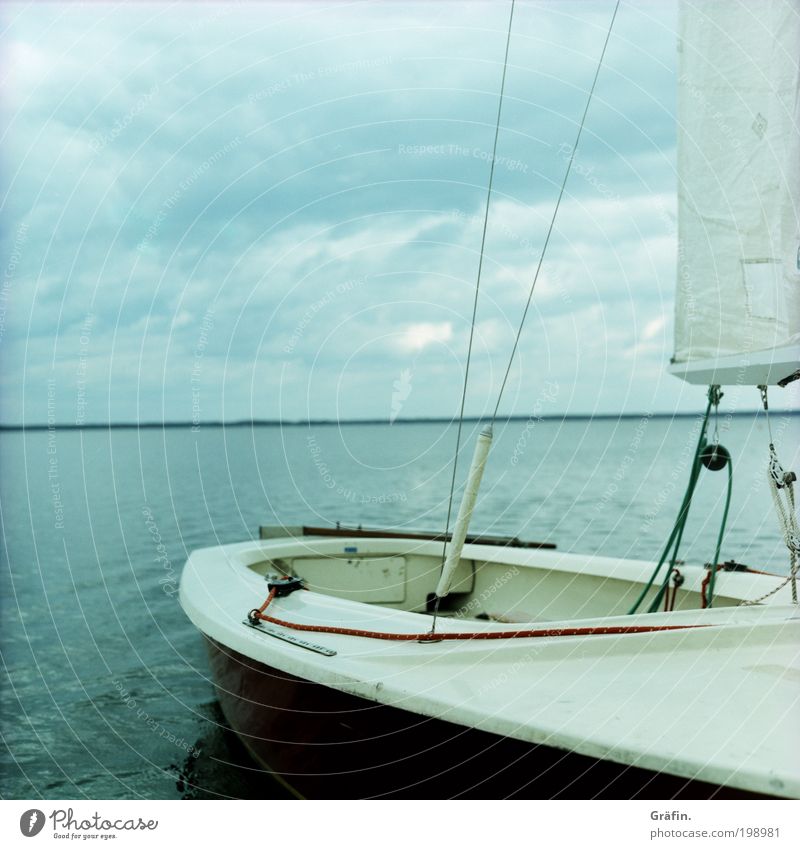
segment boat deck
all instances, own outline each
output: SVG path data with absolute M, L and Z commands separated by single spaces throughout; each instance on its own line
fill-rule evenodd
M 272 626 L 249 627 L 245 614 L 265 600 L 267 564 L 307 559 L 309 563 L 352 559 L 358 541 L 310 539 L 254 542 L 195 552 L 187 563 L 181 586 L 181 603 L 198 628 L 217 643 L 274 670 L 375 703 L 503 737 L 689 778 L 779 796 L 800 797 L 800 770 L 794 747 L 800 679 L 800 619 L 796 608 L 772 597 L 773 604 L 733 607 L 731 584 L 754 593 L 777 583 L 777 577 L 742 573 L 721 574 L 720 592 L 730 603 L 710 610 L 680 609 L 671 612 L 548 620 L 549 628 L 682 625 L 703 627 L 645 633 L 488 640 L 476 639 L 430 643 L 382 641 L 332 633 L 310 634 Z M 292 623 L 414 634 L 430 629 L 426 592 L 409 593 L 406 587 L 402 601 L 370 603 L 311 590 L 273 600 L 269 613 Z M 575 592 L 581 575 L 604 587 L 648 573 L 653 564 L 590 558 L 550 551 L 502 550 L 476 545 L 464 548 L 466 562 L 492 563 L 508 580 L 491 584 L 497 597 L 526 570 L 537 572 L 531 586 L 542 589 L 545 610 L 556 608 L 543 589 L 545 575 L 561 576 Z M 374 540 L 365 554 L 373 569 L 378 556 L 398 558 L 397 540 Z M 508 631 L 506 623 L 480 618 L 468 622 L 472 633 Z M 466 624 L 460 616 L 439 619 L 440 632 L 462 632 Z M 433 556 L 440 547 L 432 542 L 413 542 L 413 554 Z M 402 609 L 411 597 L 421 600 L 421 609 Z M 466 565 L 461 589 L 475 579 Z M 487 591 L 473 585 L 471 598 L 481 598 Z M 267 632 L 279 632 L 288 642 Z

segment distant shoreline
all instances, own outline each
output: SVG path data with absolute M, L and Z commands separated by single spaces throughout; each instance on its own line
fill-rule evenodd
M 249 420 L 217 421 L 194 423 L 190 421 L 174 422 L 134 422 L 71 424 L 0 424 L 0 432 L 19 431 L 46 431 L 50 429 L 60 430 L 179 429 L 234 428 L 274 427 L 393 425 L 418 424 L 454 424 L 458 419 L 443 417 L 398 419 L 391 423 L 388 419 L 352 419 L 346 420 L 324 419 L 296 420 Z M 689 412 L 663 412 L 651 413 L 645 412 L 627 413 L 571 414 L 538 416 L 528 415 L 498 416 L 497 422 L 526 422 L 532 419 L 539 421 L 575 421 L 657 419 L 683 419 L 703 416 L 703 411 Z M 725 416 L 740 418 L 756 416 L 764 412 L 759 409 L 726 412 Z M 772 416 L 800 416 L 800 410 L 770 409 Z M 463 419 L 465 423 L 477 423 L 488 421 L 488 417 L 470 416 Z

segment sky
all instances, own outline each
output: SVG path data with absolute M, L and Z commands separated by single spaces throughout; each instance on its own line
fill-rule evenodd
M 509 8 L 505 2 L 318 3 L 3 4 L 2 11 L 2 290 L 0 294 L 0 423 L 12 424 L 452 417 L 461 400 Z M 675 150 L 676 8 L 669 0 L 644 1 L 620 8 L 503 400 L 501 415 L 690 411 L 703 407 L 705 392 L 665 373 L 672 350 L 676 244 Z M 485 415 L 493 409 L 612 13 L 613 2 L 521 2 L 516 5 L 466 404 L 467 415 Z M 730 401 L 754 409 L 756 392 L 748 387 Z

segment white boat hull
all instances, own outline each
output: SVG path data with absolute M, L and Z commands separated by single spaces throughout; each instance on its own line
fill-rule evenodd
M 534 627 L 544 629 L 691 626 L 678 630 L 511 639 L 469 639 L 434 643 L 396 642 L 330 633 L 308 633 L 274 625 L 254 628 L 246 624 L 246 614 L 268 595 L 264 575 L 276 572 L 297 573 L 312 589 L 272 601 L 268 613 L 292 624 L 411 634 L 429 631 L 432 617 L 426 612 L 441 562 L 441 544 L 420 539 L 302 538 L 250 542 L 194 552 L 187 563 L 181 583 L 181 603 L 196 626 L 209 638 L 224 709 L 243 699 L 250 707 L 232 724 L 256 754 L 267 740 L 270 752 L 294 750 L 302 776 L 314 775 L 313 755 L 331 750 L 280 739 L 282 725 L 271 699 L 259 690 L 252 699 L 234 691 L 249 667 L 263 677 L 308 684 L 307 727 L 318 726 L 324 693 L 341 694 L 412 717 L 420 728 L 430 721 L 504 741 L 576 755 L 596 761 L 748 793 L 787 797 L 800 797 L 796 728 L 800 687 L 800 619 L 785 587 L 758 606 L 741 606 L 741 601 L 761 595 L 782 583 L 781 577 L 747 572 L 719 572 L 713 609 L 698 610 L 705 569 L 681 567 L 685 579 L 671 612 L 624 615 L 653 569 L 647 562 L 467 544 L 445 616 L 439 619 L 437 631 L 482 633 Z M 281 775 L 298 777 L 289 765 L 270 763 Z M 527 770 L 516 777 L 522 787 L 534 778 Z M 240 669 L 232 678 L 220 657 Z M 398 766 L 398 775 L 407 786 L 410 777 Z M 296 727 L 299 706 L 289 709 Z M 274 638 L 265 628 L 293 641 Z M 356 721 L 370 714 L 356 710 Z

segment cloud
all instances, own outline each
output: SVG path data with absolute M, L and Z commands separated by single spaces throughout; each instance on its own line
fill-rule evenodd
M 420 322 L 408 325 L 402 329 L 396 343 L 401 350 L 414 353 L 422 351 L 431 345 L 445 343 L 453 337 L 453 330 L 451 322 L 441 322 L 437 323 L 427 322 Z
M 204 418 L 388 416 L 387 399 L 403 368 L 412 371 L 414 390 L 403 403 L 402 415 L 451 415 L 458 405 L 475 286 L 507 9 L 493 3 L 460 4 L 455 18 L 446 4 L 363 4 L 346 7 L 280 4 L 197 5 L 188 20 L 183 7 L 154 4 L 82 8 L 76 4 L 4 7 L 4 85 L 3 256 L 16 258 L 5 291 L 0 397 L 3 421 L 44 421 L 47 376 L 57 377 L 64 421 L 74 419 L 76 375 L 85 365 L 86 420 L 189 420 L 199 385 Z M 651 378 L 668 361 L 674 278 L 674 8 L 658 3 L 622 8 L 512 370 L 504 411 L 527 412 L 537 385 L 551 374 L 574 387 L 558 399 L 582 409 L 669 408 L 682 398 L 677 381 Z M 607 3 L 522 4 L 515 24 L 484 262 L 468 411 L 490 408 L 507 362 L 608 21 Z

